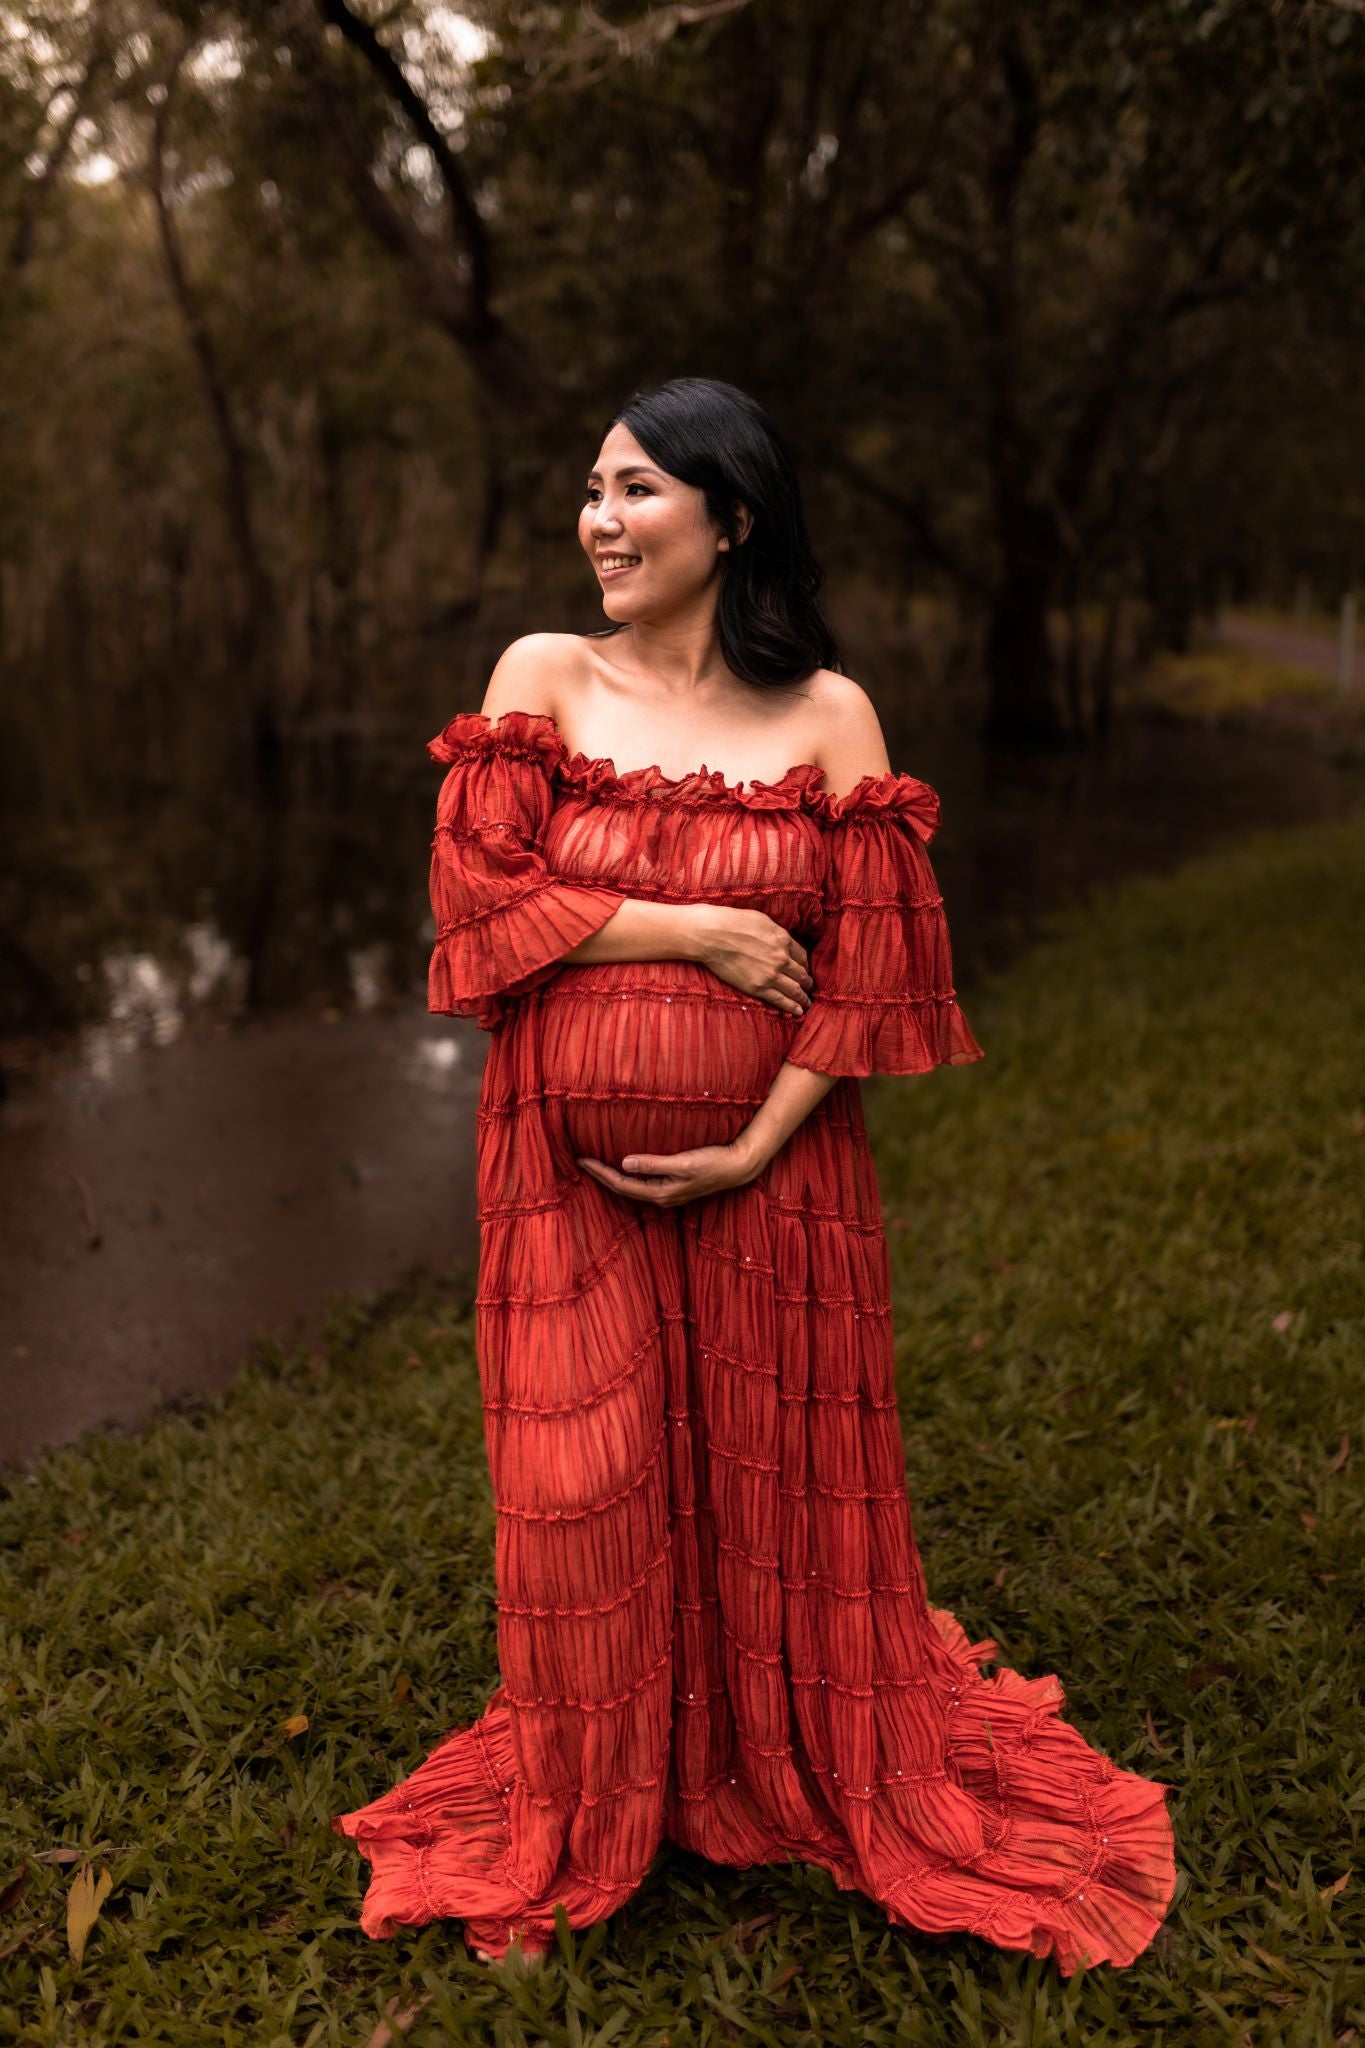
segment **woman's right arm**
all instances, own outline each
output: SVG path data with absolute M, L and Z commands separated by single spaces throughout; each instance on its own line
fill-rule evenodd
M 626 897 L 607 921 L 560 958 L 558 965 L 676 959 L 695 960 L 738 989 L 796 1015 L 805 1015 L 814 987 L 805 950 L 786 929 L 764 913 L 722 905 L 665 903 Z M 541 712 L 559 729 L 555 688 L 572 686 L 572 674 L 559 668 L 567 659 L 568 635 L 538 634 L 523 636 L 504 650 L 490 677 L 481 714 L 494 721 L 507 711 Z
M 782 926 L 763 912 L 724 905 L 667 903 L 627 897 L 604 924 L 563 955 L 563 964 L 679 959 L 696 961 L 742 992 L 762 999 L 794 1015 L 805 1015 L 814 985 L 805 948 Z

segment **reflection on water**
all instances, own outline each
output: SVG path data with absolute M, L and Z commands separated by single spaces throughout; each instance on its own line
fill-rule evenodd
M 104 1019 L 86 1029 L 81 1042 L 85 1062 L 95 1071 L 107 1071 L 115 1054 L 144 1046 L 169 1044 L 179 1036 L 188 1018 L 209 1010 L 221 1015 L 241 1014 L 249 977 L 249 964 L 210 921 L 194 921 L 180 934 L 176 957 L 161 960 L 149 951 L 112 950 L 99 961 L 108 1004 Z M 89 978 L 89 963 L 79 962 L 75 973 L 82 982 Z
M 148 785 L 145 760 L 131 751 L 121 759 L 116 734 L 98 751 L 81 747 L 55 772 L 4 789 L 0 914 L 0 1035 L 34 1040 L 92 1025 L 107 1027 L 90 1048 L 103 1058 L 110 1037 L 128 1046 L 165 1046 L 190 1024 L 302 1009 L 362 1013 L 421 994 L 431 931 L 425 875 L 440 769 L 425 756 L 425 740 L 441 720 L 395 727 L 376 720 L 347 733 L 298 733 L 262 787 L 226 747 L 204 748 L 182 774 Z

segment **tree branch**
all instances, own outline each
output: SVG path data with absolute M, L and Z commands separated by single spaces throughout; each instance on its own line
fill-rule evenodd
M 369 22 L 353 13 L 346 0 L 317 0 L 318 12 L 326 25 L 336 28 L 349 46 L 361 57 L 390 100 L 398 108 L 432 156 L 468 253 L 470 270 L 466 319 L 476 327 L 486 327 L 491 321 L 490 307 L 493 288 L 493 250 L 487 230 L 458 160 L 424 100 L 411 83 L 398 60 Z

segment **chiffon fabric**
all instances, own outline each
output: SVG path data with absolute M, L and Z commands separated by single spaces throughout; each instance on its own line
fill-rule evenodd
M 930 1602 L 914 1537 L 894 1383 L 887 1247 L 858 1078 L 921 1072 L 983 1056 L 956 999 L 943 904 L 926 849 L 940 819 L 936 792 L 908 773 L 871 774 L 837 798 L 812 763 L 735 787 L 705 767 L 680 778 L 571 753 L 548 714 L 457 714 L 428 749 L 446 768 L 432 849 L 430 1009 L 474 1018 L 490 1035 L 476 1123 L 480 1240 L 476 1338 L 496 1527 L 498 1683 L 480 1719 L 451 1733 L 392 1790 L 330 1821 L 372 1864 L 359 1924 L 374 1939 L 445 1916 L 489 1954 L 550 1947 L 557 1901 L 580 1929 L 627 1903 L 666 1838 L 721 1865 L 810 1862 L 878 1902 L 891 1921 L 940 1937 L 960 1932 L 1055 1960 L 1064 1974 L 1104 1961 L 1126 1966 L 1154 1939 L 1176 1884 L 1167 1785 L 1119 1768 L 1066 1721 L 1059 1678 L 980 1669 L 996 1651 Z M 803 1016 L 746 996 L 694 961 L 565 964 L 563 956 L 630 897 L 764 910 L 806 945 L 817 992 Z M 665 1210 L 608 1189 L 576 1164 L 729 1142 L 749 1123 L 785 1061 L 840 1078 L 754 1181 Z

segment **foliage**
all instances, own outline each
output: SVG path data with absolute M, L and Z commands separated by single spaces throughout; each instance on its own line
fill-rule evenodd
M 1353 938 L 1365 917 L 1365 823 L 1359 819 L 1255 843 L 1167 878 L 1112 889 L 969 1001 L 987 1061 L 916 1082 L 877 1080 L 865 1090 L 890 1236 L 908 1477 L 932 1596 L 1018 1669 L 1061 1675 L 1076 1725 L 1124 1766 L 1172 1781 L 1182 1880 L 1170 1920 L 1136 1966 L 1075 1979 L 966 1937 L 932 1946 L 811 1869 L 720 1870 L 668 1847 L 634 1900 L 527 1980 L 500 1984 L 469 1958 L 452 1924 L 372 1945 L 354 1925 L 362 1867 L 325 1821 L 395 1781 L 449 1728 L 478 1715 L 494 1680 L 492 1534 L 468 1303 L 431 1286 L 401 1299 L 338 1303 L 319 1351 L 261 1350 L 229 1397 L 48 1454 L 0 1500 L 7 1688 L 0 2027 L 25 2048 L 356 2043 L 388 2012 L 409 2041 L 687 2048 L 721 2042 L 995 2048 L 1318 2048 L 1365 2026 L 1359 1604 L 1365 1521 L 1358 1377 L 1365 1309 L 1362 1231 L 1364 972 Z M 71 1896 L 94 1924 L 79 1965 L 66 1948 Z

